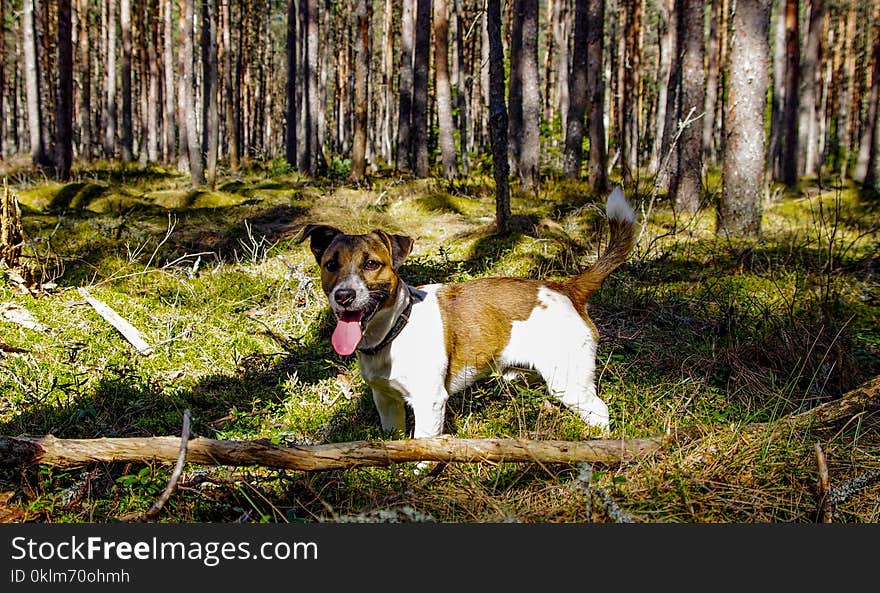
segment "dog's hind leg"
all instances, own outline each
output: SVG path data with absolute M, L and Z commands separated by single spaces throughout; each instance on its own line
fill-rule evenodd
M 599 428 L 606 432 L 609 428 L 609 411 L 605 402 L 597 396 L 594 378 L 594 368 L 585 361 L 577 360 L 577 357 L 569 355 L 565 364 L 552 364 L 542 365 L 537 369 L 547 384 L 549 393 L 557 398 L 567 407 L 578 414 L 588 426 Z

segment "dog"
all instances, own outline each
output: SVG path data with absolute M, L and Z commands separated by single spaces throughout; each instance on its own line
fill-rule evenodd
M 413 438 L 435 437 L 442 434 L 448 397 L 492 373 L 525 368 L 537 371 L 548 385 L 548 392 L 581 417 L 587 425 L 608 432 L 610 415 L 606 403 L 596 395 L 595 373 L 598 332 L 587 313 L 587 300 L 614 269 L 624 262 L 633 245 L 635 213 L 619 187 L 610 192 L 605 208 L 610 230 L 609 244 L 592 267 L 562 283 L 520 278 L 484 278 L 448 285 L 408 286 L 397 271 L 413 248 L 413 238 L 378 230 L 362 235 L 349 235 L 329 225 L 307 224 L 298 241 L 310 240 L 310 248 L 321 270 L 321 286 L 338 321 L 330 340 L 336 352 L 344 357 L 356 352 L 361 375 L 370 388 L 384 432 L 405 435 L 405 404 L 411 407 L 414 418 Z

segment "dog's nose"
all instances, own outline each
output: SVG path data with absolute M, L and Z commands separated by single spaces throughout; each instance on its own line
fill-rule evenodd
M 355 299 L 356 293 L 354 289 L 339 289 L 334 293 L 334 298 L 337 303 L 342 306 L 347 306 L 351 304 Z

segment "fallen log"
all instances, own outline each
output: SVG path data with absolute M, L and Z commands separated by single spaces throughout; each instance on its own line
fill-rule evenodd
M 463 439 L 442 436 L 432 438 L 380 441 L 359 441 L 306 446 L 283 447 L 260 441 L 217 440 L 200 437 L 187 441 L 186 462 L 208 465 L 250 466 L 256 465 L 289 470 L 318 471 L 369 466 L 388 466 L 395 463 L 425 461 L 446 462 L 469 462 L 616 463 L 631 461 L 658 451 L 663 445 L 666 437 L 624 440 L 565 441 L 512 439 Z M 40 464 L 61 467 L 74 467 L 96 462 L 141 462 L 174 463 L 180 452 L 180 437 L 60 439 L 50 435 L 41 437 L 0 437 L 0 465 L 17 466 Z
M 388 466 L 396 463 L 425 461 L 444 462 L 531 462 L 572 464 L 582 462 L 613 464 L 633 461 L 700 438 L 717 427 L 692 426 L 677 429 L 666 435 L 638 439 L 575 441 L 513 439 L 461 439 L 445 436 L 430 438 L 383 441 L 359 441 L 306 446 L 281 447 L 264 441 L 217 440 L 200 437 L 187 441 L 186 461 L 195 464 L 241 466 L 260 465 L 273 468 L 308 471 L 319 471 L 370 466 Z M 137 462 L 174 463 L 180 454 L 181 439 L 175 436 L 134 438 L 61 439 L 49 435 L 38 437 L 0 437 L 0 466 L 21 466 L 40 464 L 62 467 L 74 467 L 97 462 Z M 803 430 L 851 418 L 880 407 L 880 377 L 876 377 L 836 400 L 823 404 L 805 412 L 782 418 L 772 423 L 756 423 L 737 428 L 738 433 L 765 431 L 770 427 Z

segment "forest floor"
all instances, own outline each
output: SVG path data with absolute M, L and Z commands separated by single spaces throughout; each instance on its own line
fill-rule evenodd
M 379 228 L 415 237 L 415 249 L 400 271 L 409 283 L 452 282 L 495 274 L 563 279 L 592 263 L 607 238 L 602 196 L 590 196 L 586 186 L 547 178 L 538 191 L 513 193 L 516 232 L 502 237 L 493 233 L 494 205 L 491 177 L 476 175 L 455 183 L 382 176 L 359 188 L 332 180 L 312 182 L 276 166 L 221 178 L 215 191 L 191 191 L 185 177 L 156 168 L 140 171 L 115 165 L 79 170 L 76 182 L 62 185 L 23 172 L 9 174 L 9 187 L 20 200 L 29 245 L 22 256 L 37 284 L 7 269 L 0 274 L 0 435 L 45 435 L 78 438 L 180 434 L 183 410 L 192 410 L 192 434 L 219 439 L 265 439 L 278 444 L 309 444 L 385 438 L 355 360 L 335 355 L 328 340 L 332 326 L 312 255 L 296 236 L 306 222 L 330 223 L 354 233 Z M 188 465 L 159 522 L 308 522 L 319 521 L 568 522 L 631 520 L 643 522 L 813 522 L 818 517 L 816 442 L 827 456 L 831 485 L 852 493 L 836 504 L 835 521 L 880 521 L 880 415 L 869 411 L 834 424 L 788 430 L 754 430 L 836 398 L 880 373 L 880 202 L 852 186 L 824 187 L 805 182 L 797 192 L 777 192 L 765 206 L 764 235 L 759 242 L 738 243 L 714 237 L 714 208 L 708 203 L 694 218 L 675 214 L 666 199 L 652 200 L 648 179 L 638 192 L 626 192 L 639 212 L 639 241 L 629 261 L 608 278 L 589 305 L 600 334 L 598 390 L 611 409 L 613 439 L 652 436 L 689 426 L 701 432 L 700 445 L 680 447 L 630 463 L 591 467 L 589 495 L 585 494 L 586 468 L 533 463 L 451 464 L 435 476 L 415 473 L 412 464 L 313 473 Z M 66 470 L 42 466 L 0 470 L 0 515 L 36 522 L 111 522 L 149 509 L 170 478 L 170 466 L 116 463 Z M 446 430 L 456 436 L 580 440 L 592 437 L 578 418 L 547 397 L 544 385 L 527 376 L 510 382 L 492 377 L 450 399 Z M 82 300 L 82 286 L 140 330 L 155 351 L 144 357 Z

